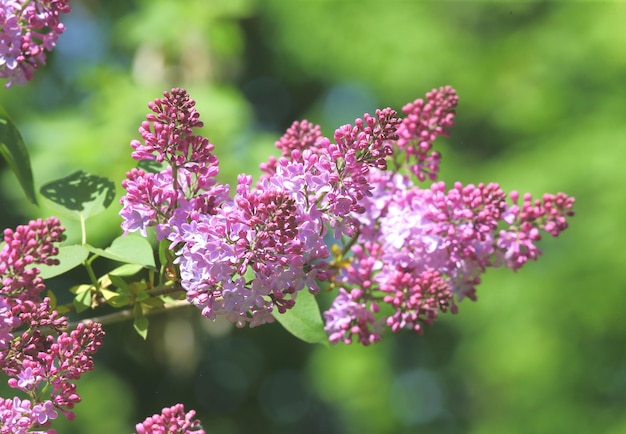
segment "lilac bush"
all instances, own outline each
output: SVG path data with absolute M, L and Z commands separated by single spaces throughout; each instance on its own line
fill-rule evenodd
M 573 216 L 574 199 L 563 193 L 543 195 L 540 199 L 513 191 L 507 194 L 497 183 L 448 186 L 437 179 L 442 155 L 433 147 L 437 137 L 449 135 L 458 101 L 455 89 L 445 85 L 402 107 L 403 115 L 388 107 L 337 128 L 331 138 L 323 135 L 319 126 L 305 120 L 294 122 L 275 144 L 280 155 L 259 164 L 262 174 L 256 182 L 250 175 L 240 173 L 231 195 L 230 186 L 218 182 L 219 163 L 210 140 L 195 133 L 203 124 L 188 91 L 176 87 L 148 105 L 151 112 L 138 129 L 142 140 L 131 140 L 132 157 L 140 163 L 126 175 L 120 213 L 124 235 L 136 231 L 146 238 L 152 230 L 160 243 L 158 268 L 150 244 L 141 237 L 117 238 L 106 250 L 87 245 L 84 222 L 95 203 L 106 209 L 114 195 L 110 180 L 79 171 L 40 190 L 44 196 L 78 214 L 83 232 L 82 244 L 60 247 L 65 231 L 55 216 L 6 230 L 0 248 L 0 370 L 20 396 L 0 399 L 0 433 L 55 433 L 50 424 L 61 415 L 73 420 L 73 407 L 81 401 L 76 383 L 84 373 L 94 369 L 93 354 L 103 345 L 103 324 L 86 319 L 71 325 L 62 313 L 85 311 L 107 305 L 124 310 L 108 319 L 133 317 L 135 329 L 145 338 L 148 326 L 147 313 L 163 311 L 182 302 L 196 306 L 210 321 L 222 317 L 240 327 L 255 327 L 278 320 L 293 334 L 309 342 L 372 344 L 381 340 L 384 332 L 408 330 L 420 334 L 444 312 L 458 313 L 458 303 L 466 298 L 475 301 L 482 274 L 490 267 L 506 267 L 515 271 L 542 254 L 537 244 L 545 232 L 556 237 L 568 226 L 567 218 Z M 29 82 L 64 29 L 59 17 L 70 11 L 69 0 L 4 0 L 0 2 L 0 77 L 8 79 L 6 87 Z M 205 432 L 194 414 L 179 403 L 135 425 L 136 434 L 200 434 Z M 81 265 L 85 267 L 91 281 L 73 288 L 74 303 L 58 306 L 53 298 L 41 295 L 46 288 L 41 268 L 47 269 L 47 278 Z M 127 263 L 97 278 L 90 262 L 97 257 Z M 16 128 L 3 156 L 27 155 Z M 313 296 L 323 290 L 335 292 L 335 299 L 322 315 Z M 64 184 L 84 189 L 82 198 L 58 196 Z M 30 172 L 30 162 L 12 159 L 19 178 Z M 63 262 L 56 257 L 65 248 Z

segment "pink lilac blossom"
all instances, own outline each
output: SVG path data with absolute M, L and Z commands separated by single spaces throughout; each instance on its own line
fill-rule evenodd
M 213 215 L 201 214 L 188 223 L 183 223 L 169 239 L 175 244 L 182 243 L 177 261 L 180 265 L 182 284 L 187 291 L 187 299 L 201 309 L 204 316 L 214 320 L 218 314 L 241 327 L 247 323 L 254 326 L 273 321 L 271 313 L 275 308 L 281 313 L 293 306 L 295 293 L 307 286 L 316 290 L 315 279 L 321 274 L 310 262 L 318 258 L 327 256 L 327 250 L 322 238 L 317 234 L 318 225 L 305 218 L 294 199 L 285 190 L 251 190 L 251 176 L 240 175 L 236 195 L 232 201 L 224 202 Z M 249 270 L 254 273 L 254 280 L 248 281 L 245 277 Z
M 146 237 L 148 227 L 155 226 L 159 240 L 166 238 L 172 229 L 170 221 L 178 211 L 177 220 L 186 220 L 189 213 L 198 212 L 212 214 L 214 208 L 228 197 L 228 186 L 217 184 L 215 178 L 218 173 L 218 160 L 212 152 L 215 148 L 206 138 L 192 134 L 194 129 L 203 125 L 195 108 L 195 103 L 184 90 L 175 88 L 148 105 L 153 113 L 147 115 L 139 130 L 144 143 L 137 140 L 131 141 L 132 155 L 135 160 L 152 160 L 169 164 L 158 173 L 147 172 L 141 169 L 131 169 L 122 184 L 128 193 L 121 198 L 122 209 L 119 214 L 123 217 L 122 227 L 126 233 L 138 231 Z
M 60 221 L 55 217 L 51 217 L 45 220 L 40 219 L 30 222 L 26 225 L 19 226 L 14 230 L 8 228 L 4 230 L 4 244 L 0 252 L 0 269 L 1 285 L 0 294 L 6 296 L 19 296 L 22 300 L 38 299 L 40 293 L 44 288 L 43 280 L 38 276 L 40 270 L 32 266 L 36 264 L 56 265 L 59 261 L 51 256 L 57 255 L 58 249 L 54 244 L 62 240 L 64 228 L 60 225 Z
M 10 399 L 0 398 L 0 434 L 56 434 L 56 431 L 52 429 L 42 430 L 32 430 L 42 427 L 51 420 L 56 418 L 57 415 L 50 401 L 45 401 L 33 405 L 32 401 L 25 399 L 23 400 L 17 397 Z
M 205 434 L 205 430 L 202 428 L 199 420 L 194 419 L 195 411 L 191 410 L 185 413 L 184 404 L 177 404 L 173 406 L 162 410 L 161 414 L 154 414 L 153 416 L 146 418 L 143 422 L 136 425 L 136 434 Z
M 331 342 L 376 343 L 384 326 L 395 332 L 407 328 L 419 333 L 443 312 L 457 312 L 454 297 L 476 299 L 476 288 L 485 269 L 504 265 L 515 270 L 541 253 L 536 246 L 541 229 L 555 236 L 566 228 L 574 200 L 561 193 L 533 201 L 527 194 L 520 206 L 518 192 L 509 196 L 496 184 L 463 185 L 457 182 L 449 191 L 441 181 L 426 189 L 415 186 L 409 174 L 421 181 L 437 179 L 441 154 L 433 150 L 433 142 L 453 125 L 458 96 L 450 86 L 434 90 L 402 108 L 407 117 L 399 119 L 391 108 L 379 110 L 335 131 L 332 140 L 322 135 L 320 127 L 307 121 L 295 122 L 275 144 L 282 155 L 260 165 L 263 174 L 254 188 L 250 175 L 239 175 L 235 198 L 229 199 L 226 188 L 214 183 L 218 162 L 212 155 L 213 146 L 205 139 L 193 139 L 192 130 L 201 124 L 192 100 L 178 88 L 149 106 L 156 115 L 149 115 L 140 129 L 145 145 L 133 140 L 134 157 L 169 163 L 169 167 L 156 175 L 132 170 L 124 184 L 128 193 L 123 200 L 124 231 L 144 230 L 154 224 L 160 239 L 167 237 L 176 253 L 183 288 L 187 291 L 187 298 L 212 320 L 221 315 L 240 326 L 247 324 L 253 326 L 273 321 L 272 311 L 283 313 L 295 304 L 298 291 L 307 288 L 315 294 L 324 280 L 340 291 L 334 304 L 324 315 Z M 330 231 L 345 250 L 338 262 L 332 259 L 325 240 Z
M 403 120 L 398 129 L 398 137 L 397 146 L 405 153 L 411 172 L 421 181 L 427 179 L 434 181 L 437 177 L 441 156 L 439 152 L 432 150 L 432 145 L 438 136 L 450 134 L 445 129 L 454 125 L 455 109 L 458 103 L 458 97 L 455 90 L 449 86 L 445 86 L 438 89 L 434 89 L 426 95 L 426 101 L 419 99 L 404 106 L 403 111 L 407 116 Z
M 93 369 L 92 355 L 102 344 L 103 332 L 100 324 L 80 325 L 70 333 L 62 331 L 67 327 L 67 319 L 51 308 L 49 298 L 41 299 L 40 294 L 45 288 L 35 264 L 55 264 L 59 262 L 53 257 L 59 251 L 54 244 L 61 241 L 64 230 L 58 219 L 52 217 L 46 220 L 32 221 L 13 230 L 7 228 L 4 232 L 4 245 L 0 253 L 0 276 L 2 283 L 0 294 L 0 371 L 9 377 L 8 385 L 25 393 L 30 399 L 22 400 L 18 398 L 0 400 L 0 432 L 54 432 L 34 430 L 48 425 L 50 420 L 55 419 L 59 412 L 72 420 L 74 405 L 80 401 L 74 381 L 78 380 L 83 373 Z
M 335 131 L 335 144 L 320 135 L 318 128 L 306 122 L 294 125 L 277 145 L 283 152 L 283 156 L 262 166 L 266 173 L 253 190 L 251 177 L 242 174 L 238 180 L 237 193 L 232 201 L 223 201 L 213 215 L 198 215 L 195 220 L 176 225 L 169 238 L 174 245 L 181 245 L 177 252 L 183 286 L 187 291 L 187 299 L 201 309 L 206 317 L 213 319 L 219 314 L 241 327 L 247 323 L 254 326 L 273 321 L 272 311 L 283 313 L 294 305 L 298 291 L 307 287 L 313 294 L 318 291 L 318 281 L 328 277 L 327 260 L 330 255 L 324 239 L 330 225 L 334 229 L 336 239 L 343 235 L 352 236 L 356 233 L 356 220 L 349 213 L 363 211 L 358 201 L 372 193 L 366 177 L 370 167 L 386 168 L 385 158 L 392 152 L 388 141 L 396 139 L 395 130 L 398 122 L 392 109 L 376 110 L 376 116 L 367 115 L 355 121 L 355 126 L 346 125 Z M 246 280 L 247 273 L 252 271 L 254 278 Z M 307 143 L 312 149 L 303 149 Z
M 5 0 L 0 3 L 0 78 L 9 78 L 4 87 L 10 87 L 14 84 L 22 85 L 31 80 L 35 70 L 46 63 L 46 51 L 51 52 L 54 48 L 59 37 L 66 29 L 60 21 L 60 16 L 70 12 L 69 0 Z
M 385 317 L 386 323 L 394 333 L 402 329 L 410 329 L 421 334 L 425 325 L 431 325 L 441 312 L 457 312 L 457 307 L 452 297 L 476 299 L 476 287 L 487 268 L 504 265 L 514 270 L 518 269 L 529 259 L 536 259 L 540 252 L 534 243 L 540 239 L 540 229 L 556 236 L 567 227 L 566 217 L 572 216 L 573 199 L 562 193 L 555 195 L 545 195 L 542 201 L 532 201 L 530 195 L 526 195 L 521 209 L 517 204 L 519 195 L 515 192 L 511 193 L 512 204 L 507 201 L 506 195 L 497 184 L 464 185 L 457 183 L 448 192 L 443 182 L 436 183 L 426 190 L 391 178 L 396 176 L 372 171 L 372 175 L 381 182 L 366 206 L 366 213 L 359 216 L 361 232 L 353 248 L 349 264 L 341 270 L 337 280 L 344 289 L 359 288 L 358 299 L 352 298 L 363 305 L 384 304 L 392 307 L 393 313 Z M 360 314 L 341 319 L 340 312 L 345 312 L 345 297 L 336 300 L 325 315 L 331 342 L 351 340 L 349 334 L 337 334 L 342 324 L 350 320 L 371 330 L 375 321 L 371 318 L 364 323 Z M 361 335 L 364 331 L 356 330 L 350 334 Z

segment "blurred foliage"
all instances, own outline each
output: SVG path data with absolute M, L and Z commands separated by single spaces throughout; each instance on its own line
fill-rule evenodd
M 77 407 L 77 421 L 58 432 L 96 432 L 93 427 L 105 426 L 104 432 L 127 432 L 135 422 L 179 400 L 198 411 L 209 433 L 460 433 L 483 434 L 543 432 L 556 433 L 626 433 L 626 324 L 621 313 L 626 302 L 626 276 L 624 238 L 626 172 L 620 167 L 626 156 L 626 86 L 625 5 L 602 3 L 530 2 L 472 2 L 276 1 L 152 1 L 91 0 L 75 3 L 66 30 L 48 64 L 28 86 L 0 92 L 0 100 L 20 129 L 32 155 L 36 187 L 79 169 L 114 179 L 118 185 L 133 164 L 128 146 L 147 110 L 146 104 L 172 86 L 186 87 L 198 102 L 205 133 L 216 146 L 224 181 L 232 181 L 239 172 L 257 173 L 258 163 L 269 156 L 273 142 L 296 117 L 320 122 L 325 133 L 381 105 L 398 108 L 436 86 L 451 84 L 461 96 L 456 125 L 450 138 L 438 144 L 443 154 L 442 175 L 447 182 L 498 182 L 505 188 L 535 193 L 563 191 L 577 198 L 576 215 L 569 229 L 557 240 L 542 240 L 546 256 L 514 275 L 500 270 L 486 274 L 477 303 L 462 302 L 459 315 L 442 319 L 418 338 L 409 334 L 390 336 L 374 348 L 310 346 L 296 340 L 277 325 L 236 331 L 221 323 L 208 324 L 191 308 L 150 320 L 154 327 L 145 343 L 132 333 L 130 323 L 110 327 L 94 373 L 79 384 L 85 402 Z M 3 228 L 51 212 L 28 204 L 8 170 L 2 176 Z M 88 226 L 89 242 L 102 246 L 120 233 L 116 206 Z M 61 288 L 70 281 L 56 278 L 49 285 Z

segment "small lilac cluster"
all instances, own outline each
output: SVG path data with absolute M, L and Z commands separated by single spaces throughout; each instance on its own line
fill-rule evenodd
M 139 231 L 144 237 L 148 226 L 156 226 L 159 239 L 164 239 L 172 229 L 170 222 L 175 216 L 178 221 L 186 220 L 186 213 L 197 212 L 212 214 L 216 205 L 228 197 L 228 187 L 216 184 L 215 177 L 218 172 L 218 160 L 212 153 L 214 146 L 205 138 L 193 134 L 194 128 L 203 126 L 195 107 L 195 102 L 190 99 L 186 91 L 181 89 L 174 89 L 148 105 L 153 113 L 148 115 L 139 130 L 145 143 L 134 140 L 130 143 L 134 150 L 132 154 L 134 159 L 167 163 L 166 167 L 158 173 L 147 172 L 141 169 L 132 169 L 122 184 L 128 193 L 121 199 L 122 207 L 120 214 L 123 218 L 122 228 L 127 232 Z
M 163 409 L 161 414 L 156 414 L 150 417 L 146 418 L 143 422 L 136 425 L 136 434 L 206 434 L 202 428 L 199 420 L 194 419 L 195 411 L 191 410 L 186 413 L 183 404 L 177 404 L 171 407 Z
M 178 88 L 149 106 L 154 111 L 140 129 L 145 145 L 133 140 L 134 158 L 168 162 L 168 167 L 156 175 L 133 169 L 124 184 L 128 193 L 122 200 L 123 229 L 145 231 L 148 226 L 156 226 L 159 238 L 171 241 L 180 269 L 180 278 L 188 299 L 210 319 L 222 316 L 240 326 L 254 326 L 273 321 L 272 311 L 283 313 L 294 305 L 298 292 L 305 288 L 316 294 L 322 281 L 329 281 L 339 294 L 324 316 L 331 342 L 375 343 L 386 326 L 395 332 L 406 328 L 420 333 L 443 312 L 457 312 L 455 300 L 476 299 L 476 288 L 486 268 L 504 265 L 515 270 L 541 253 L 536 246 L 541 229 L 555 236 L 566 228 L 574 200 L 561 193 L 533 201 L 527 194 L 520 206 L 518 192 L 509 196 L 496 184 L 463 185 L 457 182 L 449 191 L 443 182 L 436 182 L 429 188 L 419 188 L 410 178 L 436 180 L 441 156 L 431 148 L 434 140 L 453 125 L 458 96 L 450 86 L 435 89 L 402 109 L 407 116 L 401 120 L 391 108 L 383 109 L 336 129 L 332 140 L 322 135 L 320 127 L 307 121 L 295 122 L 275 144 L 282 154 L 260 165 L 263 175 L 254 187 L 249 175 L 240 175 L 234 198 L 227 197 L 228 188 L 214 182 L 218 164 L 208 140 L 193 136 L 192 129 L 201 125 L 192 100 Z M 344 249 L 333 255 L 325 240 L 330 231 Z
M 60 22 L 60 16 L 70 12 L 69 0 L 5 0 L 0 3 L 0 77 L 9 79 L 5 86 L 8 88 L 14 84 L 22 85 L 31 80 L 34 72 L 40 65 L 44 65 L 46 60 L 46 50 L 51 51 L 55 47 L 57 39 L 65 29 L 64 25 Z
M 50 298 L 41 299 L 40 294 L 45 288 L 36 264 L 54 265 L 58 262 L 53 256 L 59 252 L 55 244 L 62 240 L 63 230 L 58 219 L 52 217 L 46 220 L 31 221 L 28 225 L 18 226 L 15 231 L 7 228 L 4 232 L 4 244 L 0 253 L 0 275 L 2 282 L 0 293 L 0 371 L 9 377 L 8 385 L 25 393 L 29 399 L 0 399 L 0 433 L 51 432 L 55 431 L 31 431 L 36 428 L 48 426 L 50 420 L 57 418 L 59 411 L 69 419 L 73 418 L 73 406 L 80 401 L 74 382 L 85 372 L 93 370 L 92 354 L 101 346 L 103 334 L 100 324 L 80 325 L 70 333 L 61 331 L 67 327 L 67 320 L 50 306 Z
M 391 307 L 391 314 L 383 317 L 384 323 L 393 331 L 409 329 L 421 334 L 425 325 L 430 325 L 441 312 L 458 312 L 453 296 L 460 300 L 466 297 L 475 300 L 480 277 L 488 267 L 504 266 L 516 270 L 530 259 L 536 259 L 541 252 L 534 244 L 541 238 L 540 229 L 555 236 L 567 227 L 566 217 L 572 216 L 573 199 L 562 193 L 544 196 L 543 200 L 532 201 L 531 196 L 525 195 L 523 206 L 517 207 L 518 194 L 514 191 L 510 196 L 513 203 L 508 202 L 506 193 L 496 184 L 463 185 L 457 182 L 448 192 L 443 182 L 434 183 L 428 190 L 413 186 L 406 177 L 381 172 L 373 174 L 379 185 L 372 197 L 367 199 L 366 212 L 360 216 L 360 234 L 351 250 L 352 256 L 336 280 L 351 291 L 344 291 L 325 314 L 327 331 L 332 342 L 351 342 L 355 339 L 366 345 L 380 340 L 382 327 L 374 314 L 387 311 L 382 306 Z
M 419 99 L 404 106 L 403 111 L 406 115 L 398 129 L 398 137 L 397 146 L 402 150 L 409 161 L 409 167 L 411 171 L 421 182 L 427 178 L 433 182 L 437 177 L 441 157 L 440 153 L 432 150 L 432 145 L 437 137 L 448 135 L 448 131 L 444 128 L 453 126 L 454 116 L 454 109 L 458 103 L 458 97 L 454 89 L 448 86 L 438 89 L 434 89 L 426 94 L 426 101 Z

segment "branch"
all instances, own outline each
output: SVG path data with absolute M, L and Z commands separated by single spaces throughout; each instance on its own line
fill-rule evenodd
M 94 317 L 68 323 L 67 330 L 74 330 L 80 324 L 89 324 L 95 322 L 101 323 L 103 325 L 112 324 L 135 318 L 134 317 L 132 308 L 116 312 L 98 317 Z M 192 306 L 187 300 L 177 300 L 167 304 L 162 309 L 152 309 L 145 312 L 145 316 L 162 313 L 169 310 L 190 306 Z

